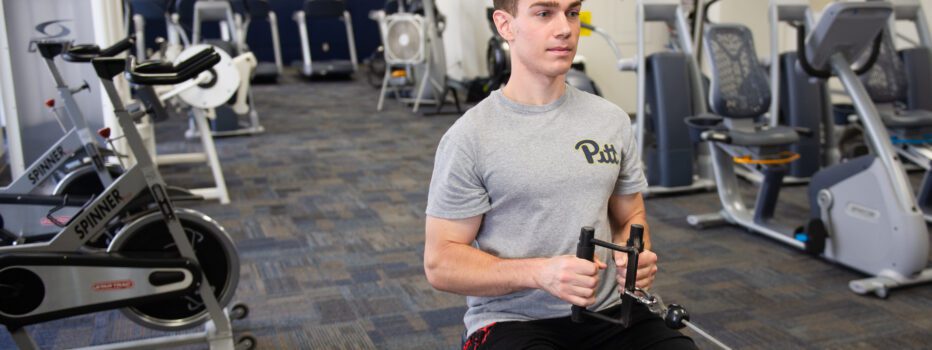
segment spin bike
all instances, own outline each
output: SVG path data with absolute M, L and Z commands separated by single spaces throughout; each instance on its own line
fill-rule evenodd
M 64 222 L 71 218 L 89 196 L 98 194 L 122 172 L 122 168 L 114 164 L 106 164 L 106 158 L 114 154 L 98 143 L 76 103 L 74 95 L 89 88 L 87 83 L 72 89 L 64 81 L 54 61 L 55 57 L 60 56 L 65 50 L 68 42 L 56 41 L 39 41 L 36 46 L 55 82 L 63 108 L 56 107 L 54 98 L 45 103 L 54 113 L 65 132 L 49 149 L 26 169 L 22 176 L 17 177 L 7 186 L 0 189 L 0 196 L 7 198 L 0 205 L 0 212 L 5 214 L 0 222 L 0 242 L 22 242 L 24 236 L 32 234 L 48 234 L 60 230 L 55 222 Z M 17 205 L 16 197 L 28 202 L 29 198 L 23 195 L 39 195 L 70 196 L 71 201 L 63 198 L 50 206 L 43 207 L 35 205 Z M 133 38 L 127 38 L 99 52 L 103 56 L 113 56 L 131 47 Z M 64 129 L 60 111 L 64 112 L 71 124 L 69 129 Z
M 64 81 L 54 61 L 59 56 L 65 61 L 77 63 L 89 62 L 95 57 L 111 57 L 132 47 L 135 38 L 129 37 L 103 50 L 95 45 L 74 45 L 65 41 L 42 41 L 36 43 L 38 51 L 42 55 L 55 82 L 64 106 L 63 110 L 71 122 L 71 129 L 34 164 L 27 169 L 26 176 L 15 179 L 11 185 L 0 190 L 0 214 L 0 244 L 17 244 L 48 240 L 64 226 L 91 197 L 99 194 L 123 172 L 123 166 L 105 161 L 110 157 L 126 157 L 101 146 L 91 131 L 73 96 L 77 92 L 87 89 L 87 83 L 78 88 L 70 88 Z M 174 201 L 202 199 L 183 188 L 168 186 L 168 193 Z M 142 212 L 154 202 L 149 196 L 140 196 L 134 202 L 127 214 Z M 49 197 L 39 188 L 57 176 L 61 176 Z M 105 249 L 113 235 L 109 234 L 101 240 L 92 242 L 90 247 Z M 145 109 L 151 115 L 165 115 L 165 111 L 159 111 L 160 105 L 146 105 Z M 61 114 L 54 108 L 54 99 L 46 103 L 61 118 Z M 108 127 L 97 132 L 107 139 Z
M 174 66 L 159 64 L 137 64 L 133 58 L 94 58 L 92 63 L 114 108 L 115 113 L 130 149 L 137 161 L 76 215 L 55 237 L 48 241 L 0 247 L 0 321 L 10 332 L 15 343 L 22 349 L 37 349 L 24 326 L 77 315 L 120 308 L 127 317 L 142 326 L 167 331 L 174 331 L 206 324 L 204 332 L 175 335 L 106 345 L 110 349 L 162 348 L 207 341 L 212 349 L 253 348 L 256 339 L 246 334 L 237 339 L 235 348 L 230 320 L 244 317 L 249 312 L 245 305 L 236 305 L 226 311 L 222 308 L 230 303 L 238 283 L 239 263 L 237 252 L 231 238 L 217 222 L 196 211 L 175 207 L 134 123 L 147 114 L 140 108 L 131 113 L 120 99 L 113 81 L 114 77 L 125 72 L 128 80 L 138 85 L 177 84 L 202 75 L 221 59 L 212 49 L 207 49 Z M 106 232 L 108 226 L 118 219 L 125 220 L 106 252 L 81 253 L 83 245 Z M 132 205 L 133 199 L 148 193 L 156 204 L 152 210 L 126 218 L 120 215 Z
M 621 296 L 621 313 L 618 319 L 588 310 L 584 307 L 573 305 L 571 309 L 571 320 L 578 323 L 583 322 L 586 317 L 592 318 L 626 327 L 631 326 L 631 312 L 635 303 L 640 303 L 647 307 L 650 311 L 664 320 L 666 326 L 672 329 L 680 329 L 688 327 L 722 349 L 730 350 L 731 348 L 690 322 L 690 316 L 688 312 L 683 306 L 676 304 L 665 305 L 659 294 L 653 294 L 636 287 L 638 258 L 644 247 L 643 240 L 643 226 L 635 224 L 631 226 L 630 234 L 625 246 L 621 246 L 595 238 L 595 230 L 591 227 L 582 227 L 577 248 L 576 257 L 590 261 L 594 260 L 595 245 L 627 254 L 628 262 L 626 270 L 626 277 Z
M 35 186 L 50 178 L 55 173 L 50 170 L 65 166 L 68 173 L 58 180 L 51 194 L 93 195 L 98 193 L 111 182 L 122 170 L 118 165 L 105 163 L 106 157 L 115 155 L 98 143 L 75 100 L 74 95 L 90 88 L 86 82 L 77 88 L 71 88 L 64 81 L 55 63 L 55 58 L 59 56 L 68 61 L 70 56 L 65 52 L 69 44 L 64 41 L 42 41 L 36 43 L 37 50 L 45 62 L 49 72 L 55 82 L 59 97 L 63 104 L 63 111 L 72 125 L 59 140 L 25 172 L 30 180 L 24 185 L 20 179 L 15 180 L 11 185 L 3 189 L 3 193 L 33 193 L 31 186 Z M 107 48 L 99 49 L 98 55 L 105 57 L 112 57 L 132 47 L 133 40 L 131 36 Z M 61 116 L 53 98 L 45 103 L 57 116 Z M 76 160 L 78 164 L 71 166 Z
M 859 294 L 873 293 L 882 298 L 886 298 L 889 289 L 932 281 L 932 269 L 927 268 L 929 240 L 926 224 L 876 108 L 851 66 L 873 44 L 870 57 L 857 71 L 866 71 L 876 62 L 881 42 L 881 33 L 894 10 L 888 2 L 831 3 L 807 36 L 803 26 L 798 27 L 799 64 L 811 76 L 825 80 L 836 74 L 851 96 L 871 150 L 871 154 L 821 169 L 813 175 L 809 186 L 810 218 L 805 225 L 794 229 L 780 226 L 773 218 L 787 162 L 795 156 L 786 149 L 811 131 L 791 127 L 754 125 L 754 118 L 767 112 L 771 100 L 767 77 L 757 62 L 750 30 L 740 25 L 714 25 L 705 30 L 705 43 L 713 70 L 710 103 L 720 118 L 688 119 L 703 141 L 708 141 L 713 158 L 716 184 L 723 209 L 719 213 L 689 216 L 686 221 L 699 228 L 731 223 L 872 276 L 868 278 L 850 281 L 849 288 Z M 744 204 L 735 174 L 735 163 L 753 163 L 765 174 L 754 206 Z

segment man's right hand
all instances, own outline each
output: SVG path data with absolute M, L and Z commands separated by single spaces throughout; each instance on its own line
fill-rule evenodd
M 593 262 L 568 255 L 546 259 L 534 277 L 540 288 L 557 297 L 574 305 L 586 307 L 595 303 L 595 293 L 598 283 L 598 271 L 606 268 L 606 264 L 597 259 Z

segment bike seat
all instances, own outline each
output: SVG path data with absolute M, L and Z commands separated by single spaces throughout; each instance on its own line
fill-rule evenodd
M 148 61 L 140 63 L 136 66 L 135 71 L 148 74 L 170 73 L 174 73 L 174 67 L 171 62 L 159 61 Z
M 881 118 L 886 127 L 894 129 L 912 128 L 921 127 L 928 127 L 932 126 L 932 111 L 920 110 L 912 110 L 910 111 L 903 111 L 895 113 L 881 113 Z
M 135 37 L 131 35 L 110 46 L 111 47 L 101 48 L 97 45 L 91 44 L 69 45 L 63 55 L 63 59 L 72 62 L 91 62 L 94 58 L 101 57 L 111 57 L 128 50 L 133 47 L 135 41 Z
M 75 54 L 88 55 L 99 55 L 100 51 L 101 51 L 99 45 L 87 44 L 85 45 L 73 45 L 69 47 L 68 51 Z
M 94 58 L 100 56 L 101 50 L 98 45 L 88 44 L 83 45 L 71 45 L 64 51 L 63 57 L 66 61 L 75 62 L 88 62 Z
M 764 146 L 772 146 L 789 145 L 799 141 L 799 136 L 796 129 L 788 127 L 779 126 L 758 129 L 753 131 L 735 130 L 727 130 L 727 134 L 731 141 L 730 143 L 734 145 L 755 147 Z

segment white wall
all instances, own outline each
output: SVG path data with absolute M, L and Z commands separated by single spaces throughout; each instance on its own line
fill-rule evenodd
M 928 0 L 922 0 L 922 4 L 926 17 L 927 23 L 928 23 L 932 24 L 932 1 Z
M 446 28 L 443 34 L 445 51 L 447 60 L 447 69 L 448 75 L 457 80 L 467 80 L 488 75 L 486 64 L 486 45 L 492 34 L 486 19 L 486 7 L 492 7 L 492 0 L 436 0 L 436 5 L 441 13 L 446 17 Z
M 714 23 L 737 23 L 748 27 L 752 32 L 756 49 L 759 57 L 766 57 L 770 54 L 769 25 L 768 7 L 769 5 L 769 0 L 722 0 L 709 8 L 709 18 Z
M 601 89 L 604 97 L 619 106 L 630 114 L 634 114 L 636 110 L 636 72 L 620 72 L 616 66 L 617 59 L 608 44 L 599 36 L 594 35 L 580 38 L 578 54 L 585 57 L 587 73 Z M 592 12 L 592 24 L 608 32 L 619 46 L 624 57 L 635 57 L 637 42 L 635 20 L 636 0 L 589 0 L 584 3 L 582 10 Z M 664 24 L 652 23 L 647 26 L 646 31 L 647 42 L 646 49 L 648 53 L 659 51 L 668 40 L 667 29 Z
M 100 0 L 65 1 L 57 0 L 1 0 L 3 8 L 4 25 L 0 30 L 0 36 L 7 38 L 0 45 L 0 67 L 6 67 L 0 73 L 2 83 L 5 112 L 4 116 L 8 129 L 10 157 L 13 161 L 11 169 L 14 176 L 20 173 L 24 164 L 28 164 L 37 158 L 63 134 L 55 117 L 42 103 L 48 99 L 57 98 L 58 94 L 48 69 L 38 53 L 30 51 L 32 41 L 49 39 L 62 40 L 71 40 L 77 43 L 93 43 L 95 36 L 93 24 L 88 19 L 92 18 L 91 2 Z M 93 89 L 73 95 L 93 130 L 102 126 L 100 99 L 100 89 Z M 84 81 L 94 82 L 97 78 L 89 64 L 67 64 L 57 59 L 57 66 L 64 80 L 74 86 Z M 13 128 L 18 128 L 19 138 Z
M 897 22 L 896 26 L 898 34 L 906 36 L 915 41 L 918 41 L 918 34 L 915 25 L 909 22 Z M 932 24 L 932 0 L 921 0 L 920 2 L 923 8 L 926 20 L 927 23 Z M 897 40 L 897 47 L 912 46 L 902 40 Z

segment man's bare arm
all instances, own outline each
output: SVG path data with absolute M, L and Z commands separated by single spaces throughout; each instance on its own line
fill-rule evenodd
M 609 200 L 609 219 L 611 223 L 613 242 L 620 245 L 624 245 L 629 237 L 631 224 L 641 224 L 644 228 L 644 252 L 639 254 L 636 286 L 648 290 L 652 284 L 658 269 L 656 264 L 658 260 L 657 255 L 651 251 L 651 243 L 648 226 L 646 220 L 646 213 L 643 196 L 639 193 L 628 195 L 612 195 Z M 616 252 L 614 256 L 617 269 L 617 278 L 619 285 L 624 285 L 624 275 L 627 264 L 627 255 Z
M 613 243 L 624 245 L 630 233 L 630 226 L 633 224 L 641 224 L 644 228 L 644 238 L 645 250 L 650 250 L 651 246 L 650 239 L 649 230 L 646 219 L 646 214 L 645 205 L 641 193 L 637 193 L 626 195 L 612 195 L 609 200 L 609 218 L 611 225 Z
M 424 259 L 425 270 L 429 283 L 436 289 L 463 295 L 478 296 L 496 296 L 508 294 L 527 289 L 543 289 L 555 296 L 576 305 L 588 306 L 594 303 L 594 290 L 598 283 L 596 275 L 599 268 L 604 268 L 604 264 L 596 264 L 567 255 L 550 258 L 502 259 L 477 249 L 471 245 L 475 239 L 482 221 L 482 216 L 458 220 L 445 219 L 428 216 L 426 222 L 426 235 Z

